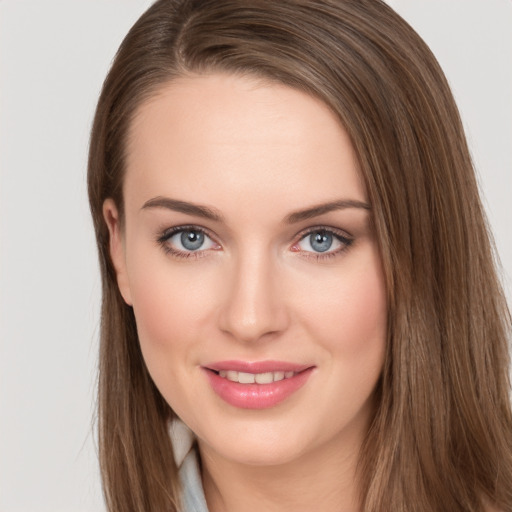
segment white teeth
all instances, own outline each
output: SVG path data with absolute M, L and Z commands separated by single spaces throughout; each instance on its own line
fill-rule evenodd
M 272 372 L 267 372 L 269 373 L 264 373 L 256 374 L 255 377 L 255 382 L 261 384 L 266 384 L 270 383 L 274 381 L 274 376 Z
M 278 381 L 283 380 L 285 376 L 285 372 L 281 371 L 277 371 L 273 373 L 274 381 Z
M 227 371 L 226 374 L 227 379 L 234 382 L 238 382 L 238 372 L 234 371 Z
M 218 373 L 220 377 L 226 378 L 231 381 L 246 384 L 258 383 L 259 384 L 267 384 L 289 378 L 293 377 L 297 372 L 289 371 L 285 372 L 283 371 L 267 372 L 255 374 L 244 372 L 239 372 L 231 370 L 220 370 Z
M 238 375 L 238 379 L 239 383 L 246 384 L 250 384 L 255 382 L 255 374 L 247 373 L 243 372 L 239 372 Z

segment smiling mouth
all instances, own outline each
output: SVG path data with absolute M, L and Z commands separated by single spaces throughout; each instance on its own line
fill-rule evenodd
M 220 371 L 210 370 L 212 371 L 221 377 L 233 382 L 237 382 L 243 384 L 269 384 L 294 377 L 299 372 L 289 371 L 279 371 L 259 373 L 254 373 L 242 372 L 231 370 L 218 370 Z
M 236 407 L 246 409 L 264 409 L 273 407 L 285 400 L 300 389 L 306 383 L 313 372 L 315 366 L 275 361 L 246 362 L 241 361 L 222 361 L 203 367 L 213 391 L 222 399 L 229 404 Z

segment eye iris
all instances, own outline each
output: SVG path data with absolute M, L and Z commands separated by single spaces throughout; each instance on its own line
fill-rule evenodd
M 333 241 L 333 235 L 325 232 L 317 232 L 310 235 L 310 244 L 313 249 L 318 252 L 324 252 L 331 248 Z
M 182 244 L 185 249 L 192 251 L 199 249 L 203 245 L 204 241 L 204 234 L 200 232 L 196 231 L 184 231 L 181 235 L 180 239 Z

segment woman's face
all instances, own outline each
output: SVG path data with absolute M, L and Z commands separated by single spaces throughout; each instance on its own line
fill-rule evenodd
M 321 101 L 286 86 L 226 75 L 211 75 L 176 79 L 140 108 L 132 124 L 128 142 L 126 179 L 124 184 L 125 222 L 122 231 L 115 205 L 108 199 L 103 209 L 111 234 L 111 251 L 122 296 L 134 309 L 142 352 L 152 379 L 171 407 L 197 435 L 202 449 L 234 461 L 252 464 L 276 464 L 289 462 L 323 448 L 358 448 L 373 411 L 373 393 L 382 368 L 386 334 L 387 301 L 379 253 L 371 227 L 368 200 L 349 137 L 331 112 Z

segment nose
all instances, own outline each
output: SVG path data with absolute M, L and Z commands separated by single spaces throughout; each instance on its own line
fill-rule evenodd
M 241 342 L 250 342 L 273 338 L 283 332 L 288 327 L 289 319 L 288 310 L 286 302 L 285 291 L 279 278 L 277 265 L 268 256 L 252 254 L 240 258 L 230 271 L 229 284 L 225 289 L 226 290 L 219 319 L 219 326 L 221 330 Z

